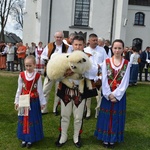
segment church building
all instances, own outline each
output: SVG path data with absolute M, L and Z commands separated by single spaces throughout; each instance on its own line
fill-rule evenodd
M 87 42 L 89 34 L 94 33 L 98 35 L 98 37 L 102 37 L 111 41 L 118 38 L 122 39 L 125 43 L 125 46 L 136 46 L 140 51 L 140 49 L 144 50 L 147 46 L 150 46 L 150 0 L 27 0 L 26 5 L 24 17 L 23 36 L 23 43 L 29 43 L 33 42 L 37 43 L 41 41 L 46 45 L 54 40 L 54 33 L 57 31 L 63 31 L 66 38 L 71 33 L 78 33 L 83 35 Z

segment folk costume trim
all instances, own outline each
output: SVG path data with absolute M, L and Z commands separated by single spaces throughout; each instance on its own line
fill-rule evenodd
M 37 82 L 40 76 L 40 74 L 38 73 L 36 73 L 35 78 L 33 80 L 29 81 L 27 81 L 25 76 L 25 72 L 21 72 L 20 75 L 22 79 L 23 84 L 22 89 L 21 95 L 25 94 L 29 94 L 30 91 L 30 98 L 37 98 L 39 96 L 37 90 Z M 23 133 L 25 134 L 29 134 L 29 117 L 28 115 L 26 116 L 27 115 L 23 116 Z M 30 110 L 28 108 L 28 110 L 26 109 L 22 110 L 24 111 L 23 114 L 27 114 L 29 112 L 26 112 Z M 33 84 L 33 86 L 31 85 Z M 31 87 L 32 86 L 32 89 Z
M 21 95 L 24 94 L 29 94 L 29 93 L 33 80 L 29 81 L 28 82 L 25 76 L 25 73 L 23 72 L 21 72 L 20 75 L 22 79 L 23 84 L 22 88 Z M 30 95 L 31 98 L 35 98 L 39 96 L 37 90 L 37 82 L 40 76 L 40 74 L 38 73 L 36 73 L 35 78 L 35 80 L 32 87 Z
M 44 68 L 44 64 L 41 63 L 41 57 L 38 58 L 38 63 L 36 65 L 36 69 L 43 69 Z M 43 47 L 42 50 L 39 50 L 37 47 L 37 53 L 40 57 L 43 51 Z
M 112 91 L 114 91 L 119 85 L 120 84 L 123 77 L 125 73 L 128 63 L 128 61 L 126 60 L 124 60 L 123 64 L 121 68 L 122 69 L 120 69 L 117 71 L 113 69 L 111 63 L 110 64 L 110 59 L 106 59 L 107 73 L 108 80 L 108 84 L 109 84 Z M 115 79 L 113 78 L 117 75 L 116 79 L 113 81 L 113 79 Z M 116 74 L 118 73 L 118 75 Z M 112 84 L 112 80 L 113 82 Z

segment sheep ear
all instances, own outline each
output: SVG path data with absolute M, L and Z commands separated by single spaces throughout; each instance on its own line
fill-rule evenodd
M 69 56 L 70 55 L 65 56 L 68 58 Z
M 84 61 L 82 62 L 86 62 L 86 59 L 85 58 L 81 59 Z

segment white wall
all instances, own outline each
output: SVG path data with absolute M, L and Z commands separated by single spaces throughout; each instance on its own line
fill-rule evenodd
M 90 18 L 89 27 L 91 27 L 90 29 L 84 28 L 80 29 L 76 27 L 74 28 L 70 28 L 70 26 L 73 26 L 74 22 L 74 0 L 64 0 L 62 1 L 58 0 L 54 0 L 53 3 L 53 8 L 52 13 L 53 11 L 52 17 L 51 36 L 51 41 L 53 40 L 53 36 L 56 31 L 61 30 L 72 32 L 78 32 L 82 31 L 83 33 L 86 32 L 87 32 L 87 37 L 88 39 L 88 35 L 92 33 L 96 33 L 99 36 L 101 36 L 108 39 L 110 38 L 111 18 L 112 6 L 112 0 L 95 0 L 91 1 Z
M 40 19 L 41 13 L 41 1 L 35 1 L 31 0 L 26 2 L 26 8 L 25 12 L 27 12 L 24 16 L 23 34 L 23 42 L 24 44 L 27 43 L 30 45 L 32 41 L 33 42 L 38 43 L 40 38 L 40 28 L 41 20 L 40 22 L 41 17 Z M 35 12 L 38 12 L 38 20 L 36 17 Z
M 106 39 L 110 39 L 112 12 L 113 2 L 114 0 L 91 0 L 90 16 L 89 25 L 90 28 L 82 28 L 72 27 L 74 23 L 74 6 L 75 0 L 36 0 L 38 1 L 31 0 L 26 1 L 26 12 L 27 12 L 24 16 L 23 42 L 26 43 L 37 42 L 42 41 L 45 45 L 49 42 L 54 40 L 53 36 L 56 31 L 69 31 L 69 33 L 74 32 L 78 32 L 82 31 L 83 33 L 87 32 L 87 40 L 90 33 L 96 33 L 97 35 Z M 117 38 L 120 38 L 124 40 L 126 46 L 131 46 L 133 38 L 139 38 L 143 39 L 142 49 L 145 49 L 146 46 L 150 46 L 150 19 L 150 7 L 139 6 L 129 5 L 128 7 L 128 0 L 115 0 L 115 12 L 113 30 L 113 37 L 112 35 L 113 40 Z M 145 13 L 145 26 L 133 26 L 135 13 L 139 11 Z M 53 1 L 52 6 L 52 12 L 51 25 L 50 22 L 50 7 L 51 1 Z M 36 19 L 35 12 L 38 12 L 39 18 L 40 19 Z M 126 26 L 124 23 L 125 19 L 128 19 Z M 50 27 L 50 32 L 49 30 Z
M 150 31 L 150 7 L 143 6 L 139 6 L 129 5 L 128 16 L 127 32 L 126 35 L 126 44 L 127 46 L 131 46 L 132 44 L 133 39 L 138 38 L 142 39 L 143 41 L 142 50 L 143 50 L 148 46 L 150 46 L 150 33 L 149 35 Z M 135 12 L 136 13 L 138 12 L 143 12 L 145 15 L 145 26 L 138 26 L 134 25 Z

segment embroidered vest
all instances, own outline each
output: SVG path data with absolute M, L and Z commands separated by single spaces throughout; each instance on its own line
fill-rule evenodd
M 39 72 L 38 74 L 37 72 L 35 76 L 35 82 L 34 80 L 33 87 L 32 84 L 32 83 L 34 79 L 30 81 L 27 80 L 25 76 L 25 74 L 26 73 L 22 72 L 20 74 L 23 81 L 22 91 L 21 94 L 29 94 L 30 89 L 31 87 L 32 86 L 32 87 L 31 91 L 30 96 L 31 98 L 35 98 L 39 96 L 38 94 L 37 87 L 37 82 L 40 76 Z
M 108 80 L 108 84 L 109 84 L 112 91 L 113 91 L 118 87 L 121 82 L 122 79 L 124 75 L 128 64 L 128 60 L 124 60 L 124 62 L 121 69 L 119 70 L 117 71 L 113 69 L 111 63 L 110 64 L 110 59 L 106 59 L 107 73 Z M 116 74 L 117 76 L 115 79 Z M 119 73 L 117 72 L 119 71 Z
M 55 42 L 51 43 L 49 43 L 48 46 L 48 58 L 50 59 L 51 56 L 54 52 L 56 48 Z M 66 53 L 68 49 L 69 46 L 63 43 L 62 48 L 62 53 Z
M 37 54 L 40 56 L 42 54 L 43 50 L 43 47 L 42 50 L 38 50 L 37 48 Z

